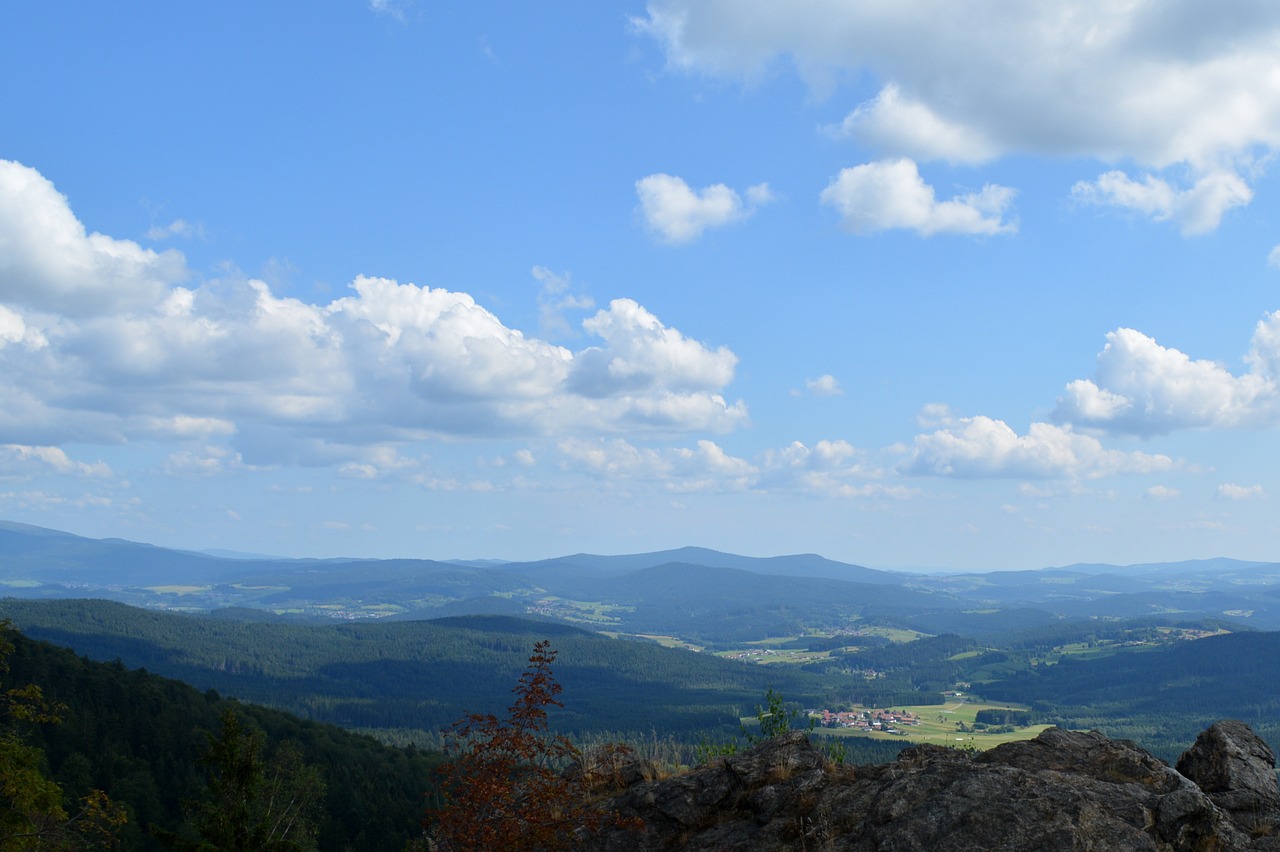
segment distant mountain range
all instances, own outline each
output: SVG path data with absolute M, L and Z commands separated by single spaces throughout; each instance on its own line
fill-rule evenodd
M 1085 564 L 1035 570 L 941 575 L 883 571 L 806 554 L 753 558 L 696 547 L 628 555 L 578 554 L 530 562 L 410 559 L 284 559 L 245 554 L 221 555 L 169 549 L 118 539 L 92 539 L 24 524 L 0 521 L 0 587 L 5 595 L 27 598 L 99 597 L 155 608 L 206 612 L 241 606 L 293 618 L 416 618 L 476 614 L 536 615 L 594 629 L 639 634 L 671 634 L 711 643 L 741 641 L 867 621 L 931 632 L 991 633 L 1016 623 L 1029 626 L 1059 619 L 1181 614 L 1219 618 L 1262 629 L 1280 628 L 1280 563 L 1216 559 L 1124 566 Z

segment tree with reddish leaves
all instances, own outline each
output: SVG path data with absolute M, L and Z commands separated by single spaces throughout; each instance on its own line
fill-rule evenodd
M 430 810 L 424 824 L 429 827 L 431 844 L 445 852 L 562 849 L 571 847 L 576 832 L 597 830 L 606 823 L 619 823 L 618 816 L 590 809 L 588 801 L 589 790 L 585 775 L 561 772 L 566 766 L 581 761 L 581 753 L 566 737 L 549 733 L 546 708 L 563 706 L 557 697 L 563 690 L 550 671 L 557 653 L 545 639 L 536 643 L 526 669 L 513 690 L 516 697 L 505 720 L 490 714 L 471 714 L 453 725 L 447 733 L 456 751 L 453 760 L 441 766 L 440 806 Z

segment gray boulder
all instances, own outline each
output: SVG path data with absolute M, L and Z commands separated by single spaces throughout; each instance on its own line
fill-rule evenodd
M 860 767 L 831 765 L 803 733 L 783 734 L 742 752 L 668 779 L 638 781 L 599 803 L 601 807 L 643 821 L 643 829 L 611 828 L 581 840 L 580 848 L 591 850 L 850 850 L 856 852 L 993 852 L 1113 850 L 1280 850 L 1269 826 L 1280 824 L 1280 804 L 1271 752 L 1243 723 L 1220 723 L 1202 736 L 1174 770 L 1129 741 L 1111 740 L 1100 734 L 1049 729 L 1033 740 L 1011 743 L 980 753 L 930 746 L 909 747 L 891 764 Z
M 1199 735 L 1195 743 L 1177 761 L 1177 771 L 1192 781 L 1243 830 L 1255 835 L 1268 835 L 1276 826 L 1276 816 L 1280 811 L 1280 791 L 1275 772 L 1275 757 L 1270 747 L 1245 722 L 1225 720 L 1216 723 Z

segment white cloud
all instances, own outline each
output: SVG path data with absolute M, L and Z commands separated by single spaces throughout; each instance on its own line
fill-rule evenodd
M 1258 322 L 1246 362 L 1251 369 L 1237 376 L 1215 361 L 1193 360 L 1181 351 L 1165 347 L 1137 330 L 1122 328 L 1109 333 L 1093 378 L 1069 382 L 1053 413 L 1054 420 L 1116 432 L 1148 436 L 1189 428 L 1226 428 L 1264 425 L 1277 421 L 1277 378 L 1280 374 L 1280 310 Z
M 52 473 L 90 477 L 107 477 L 111 475 L 111 468 L 103 462 L 88 463 L 72 460 L 62 448 L 51 446 L 35 446 L 12 444 L 0 445 L 0 476 L 28 476 Z
M 651 0 L 637 27 L 662 42 L 671 68 L 749 78 L 789 61 L 821 95 L 838 92 L 837 81 L 880 80 L 880 94 L 850 111 L 841 130 L 884 155 L 974 163 L 1007 154 L 1091 157 L 1110 163 L 1126 160 L 1156 171 L 1173 166 L 1190 171 L 1194 186 L 1168 216 L 1190 232 L 1210 228 L 1225 209 L 1249 199 L 1241 174 L 1280 145 L 1280 90 L 1276 57 L 1280 36 L 1280 6 L 1247 0 L 1212 9 L 1182 0 L 1101 3 L 1090 0 L 1011 4 L 954 3 L 839 3 L 805 0 L 782 4 L 692 0 Z
M 336 472 L 341 476 L 358 479 L 382 479 L 388 476 L 410 474 L 419 467 L 418 461 L 401 455 L 394 446 L 376 446 L 353 448 L 357 459 L 339 465 Z
M 638 180 L 635 185 L 640 204 L 639 210 L 646 226 L 655 233 L 660 241 L 672 244 L 681 244 L 696 240 L 706 229 L 721 227 L 746 218 L 753 214 L 757 208 L 772 201 L 775 197 L 767 184 L 754 185 L 746 190 L 748 204 L 744 205 L 738 193 L 723 184 L 717 184 L 695 191 L 682 178 L 662 173 L 657 173 Z
M 204 236 L 204 230 L 203 225 L 190 223 L 183 219 L 177 219 L 167 225 L 153 225 L 146 233 L 147 239 L 154 241 L 161 241 L 175 237 L 187 238 Z
M 730 456 L 711 440 L 699 440 L 694 448 L 671 448 L 659 449 L 638 447 L 622 439 L 564 439 L 557 444 L 562 466 L 585 470 L 613 481 L 621 479 L 659 481 L 668 491 L 679 492 L 706 491 L 740 491 L 749 488 L 754 482 L 757 470 L 745 460 Z
M 1261 485 L 1244 486 L 1224 483 L 1219 485 L 1216 491 L 1216 498 L 1227 500 L 1245 500 L 1258 498 L 1264 496 L 1264 491 Z
M 583 328 L 606 341 L 607 346 L 583 350 L 574 360 L 570 382 L 580 392 L 593 397 L 603 390 L 615 392 L 619 389 L 636 390 L 659 388 L 687 391 L 716 389 L 732 380 L 737 357 L 725 347 L 710 351 L 700 343 L 684 337 L 679 331 L 666 327 L 652 314 L 631 299 L 618 299 L 611 302 L 609 307 L 583 322 Z
M 1268 253 L 1267 264 L 1270 267 L 1280 269 L 1280 245 L 1277 245 Z
M 1175 499 L 1180 496 L 1180 492 L 1177 488 L 1161 485 L 1156 485 L 1148 488 L 1143 494 L 1149 499 L 1160 501 Z
M 588 310 L 594 307 L 593 299 L 583 296 L 576 296 L 568 292 L 571 285 L 571 278 L 567 272 L 558 274 L 542 266 L 534 266 L 531 271 L 532 276 L 541 284 L 538 296 L 539 310 L 539 332 L 544 336 L 572 336 L 574 332 L 565 316 L 566 311 Z
M 1239 175 L 1226 171 L 1215 171 L 1200 177 L 1191 188 L 1178 190 L 1164 180 L 1147 174 L 1141 182 L 1134 181 L 1122 172 L 1114 170 L 1103 174 L 1093 182 L 1079 181 L 1072 189 L 1072 197 L 1084 203 L 1114 206 L 1136 211 L 1158 221 L 1172 219 L 1179 222 L 1184 235 L 1203 234 L 1216 229 L 1225 213 L 1231 208 L 1248 204 L 1252 198 L 1252 191 Z
M 836 396 L 843 395 L 844 392 L 836 378 L 829 374 L 825 374 L 817 378 L 806 380 L 806 387 L 809 392 L 815 396 Z
M 47 345 L 47 340 L 39 330 L 29 327 L 21 314 L 0 304 L 0 349 L 9 344 L 21 344 L 31 348 L 41 348 Z
M 957 196 L 947 201 L 936 201 L 934 188 L 924 183 L 915 162 L 906 158 L 869 163 L 845 169 L 821 193 L 821 201 L 839 210 L 846 228 L 859 234 L 891 229 L 909 229 L 924 235 L 943 233 L 990 235 L 1017 231 L 1017 224 L 1002 219 L 1014 196 L 1013 189 L 989 184 L 979 192 Z
M 408 19 L 408 14 L 416 4 L 417 0 L 369 0 L 369 9 L 378 14 L 384 15 L 400 23 L 406 23 Z
M 733 380 L 737 357 L 725 347 L 709 347 L 667 326 L 636 302 L 619 298 L 580 324 L 591 343 L 576 352 L 510 328 L 467 294 L 362 276 L 353 281 L 348 294 L 322 306 L 276 295 L 264 281 L 231 276 L 189 288 L 178 285 L 186 272 L 177 253 L 159 255 L 99 234 L 87 238 L 65 201 L 40 174 L 16 164 L 0 164 L 0 399 L 0 441 L 22 444 L 228 438 L 257 465 L 282 460 L 367 464 L 350 447 L 447 435 L 728 431 L 747 421 L 745 405 L 726 401 L 722 391 Z M 538 270 L 545 294 L 558 295 L 557 308 L 588 306 L 586 300 L 566 302 L 567 278 Z
M 950 424 L 954 420 L 950 407 L 944 403 L 926 403 L 916 415 L 917 424 L 922 428 L 935 428 Z
M 242 467 L 239 455 L 224 447 L 216 446 L 207 446 L 197 450 L 181 450 L 169 454 L 163 464 L 163 471 L 170 476 L 215 476 L 227 470 Z
M 86 317 L 107 312 L 147 309 L 162 297 L 168 288 L 188 277 L 183 256 L 175 251 L 156 253 L 128 240 L 119 240 L 97 233 L 89 234 L 72 213 L 65 198 L 38 171 L 12 161 L 0 160 L 0 302 L 11 308 L 50 312 L 71 317 Z
M 652 482 L 669 492 L 796 492 L 835 497 L 905 499 L 918 493 L 916 489 L 881 482 L 882 472 L 867 464 L 866 454 L 843 440 L 822 440 L 809 447 L 798 441 L 776 450 L 766 450 L 754 462 L 730 455 L 712 441 L 701 440 L 693 447 L 659 448 L 640 447 L 623 439 L 562 439 L 557 446 L 561 468 L 586 471 L 610 482 Z
M 797 491 L 821 495 L 851 498 L 860 497 L 880 497 L 903 499 L 916 493 L 914 489 L 878 482 L 881 472 L 867 463 L 866 454 L 844 440 L 820 440 L 811 447 L 797 440 L 777 450 L 769 450 L 764 453 L 761 462 L 760 488 L 773 491 Z
M 214 436 L 227 436 L 235 433 L 235 424 L 228 420 L 210 417 L 194 417 L 183 415 L 176 415 L 166 417 L 144 418 L 137 421 L 141 433 L 149 433 L 154 437 L 160 439 L 207 438 Z
M 839 129 L 839 134 L 863 140 L 878 150 L 892 151 L 917 160 L 940 160 L 969 163 L 986 161 L 992 158 L 998 149 L 977 130 L 941 117 L 926 104 L 903 97 L 897 84 L 888 84 L 874 99 L 859 106 L 845 118 Z
M 1019 435 L 1003 421 L 983 416 L 958 419 L 931 433 L 917 436 L 909 456 L 899 468 L 908 475 L 932 475 L 965 478 L 1005 477 L 1030 479 L 1049 478 L 1091 478 L 1121 473 L 1140 473 L 1170 469 L 1174 462 L 1167 456 L 1105 449 L 1096 438 L 1074 432 L 1071 427 L 1039 422 L 1031 423 L 1027 435 Z
M 747 187 L 745 194 L 751 209 L 757 208 L 773 202 L 777 199 L 777 195 L 771 188 L 767 182 Z

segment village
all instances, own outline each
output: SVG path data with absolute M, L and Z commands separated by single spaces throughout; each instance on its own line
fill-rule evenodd
M 904 727 L 920 725 L 919 715 L 906 710 L 876 709 L 861 709 L 849 711 L 837 712 L 822 709 L 807 711 L 808 715 L 821 727 L 830 728 L 850 728 L 863 731 L 905 735 Z

